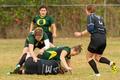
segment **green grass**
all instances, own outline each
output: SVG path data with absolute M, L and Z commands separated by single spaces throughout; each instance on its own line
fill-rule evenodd
M 109 67 L 109 66 L 102 64 L 98 64 L 98 67 L 100 71 L 101 75 L 102 76 L 98 79 L 94 76 L 92 76 L 93 72 L 90 67 L 87 63 L 86 60 L 86 55 L 85 57 L 87 50 L 87 46 L 89 42 L 89 39 L 87 38 L 81 38 L 83 39 L 77 38 L 56 38 L 55 41 L 55 45 L 67 45 L 72 47 L 73 46 L 77 44 L 82 44 L 83 48 L 83 50 L 81 54 L 72 58 L 72 67 L 73 69 L 72 74 L 68 73 L 67 73 L 63 75 L 46 75 L 48 76 L 42 75 L 7 75 L 6 73 L 9 71 L 13 70 L 16 64 L 19 59 L 19 57 L 21 54 L 23 47 L 24 43 L 24 39 L 0 39 L 0 80 L 116 80 L 120 80 L 120 72 L 116 73 L 117 74 L 112 73 Z M 120 67 L 120 38 L 109 38 L 107 43 L 108 43 L 107 47 L 104 53 L 104 57 L 105 56 L 114 61 L 117 63 L 118 67 Z

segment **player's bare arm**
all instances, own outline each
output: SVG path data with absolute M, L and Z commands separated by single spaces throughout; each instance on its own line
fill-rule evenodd
M 57 36 L 56 31 L 56 26 L 54 22 L 53 24 L 51 24 L 52 31 L 53 33 L 53 37 L 56 37 Z
M 85 35 L 89 33 L 87 30 L 87 29 L 81 32 L 76 32 L 73 34 L 77 37 L 80 37 Z
M 33 58 L 34 62 L 37 62 L 37 56 L 36 58 L 35 54 L 33 50 L 34 46 L 33 44 L 29 44 L 29 51 L 31 55 Z
M 65 57 L 67 54 L 67 53 L 64 49 L 61 53 L 60 58 L 61 61 L 67 70 L 72 70 L 72 68 L 68 66 L 67 61 L 66 63 Z
M 66 61 L 69 67 L 73 67 L 71 65 L 71 60 L 70 59 L 66 60 Z

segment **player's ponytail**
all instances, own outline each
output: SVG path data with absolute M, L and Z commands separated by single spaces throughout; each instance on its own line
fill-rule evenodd
M 82 48 L 81 44 L 79 45 L 77 45 L 73 47 L 72 48 L 79 53 L 81 53 Z

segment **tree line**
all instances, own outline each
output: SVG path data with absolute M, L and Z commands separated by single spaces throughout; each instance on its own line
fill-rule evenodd
M 26 37 L 29 31 L 29 29 L 30 23 L 35 15 L 38 14 L 38 9 L 41 4 L 44 4 L 48 6 L 48 10 L 49 10 L 48 14 L 54 17 L 56 24 L 59 37 L 69 37 L 73 36 L 73 32 L 76 31 L 81 31 L 85 29 L 86 27 L 86 16 L 84 10 L 85 6 L 74 6 L 74 4 L 82 4 L 83 1 L 83 4 L 93 3 L 94 4 L 103 4 L 104 2 L 104 0 L 89 0 L 91 1 L 85 0 L 39 0 L 41 1 L 37 0 L 7 0 L 1 0 L 3 1 L 0 1 L 1 6 L 0 9 L 0 38 L 22 38 Z M 104 17 L 105 22 L 107 30 L 107 35 L 110 36 L 120 36 L 120 15 L 119 17 L 120 11 L 120 6 L 97 6 L 97 11 L 96 13 Z M 106 3 L 111 4 L 111 3 L 118 4 L 119 2 L 119 0 L 116 0 L 116 2 L 113 0 L 108 0 L 106 1 L 110 1 Z M 11 6 L 16 3 L 19 3 L 18 6 Z M 64 4 L 65 5 L 69 4 L 69 6 L 59 6 L 62 5 Z M 58 6 L 52 6 L 53 4 L 57 4 Z M 8 4 L 7 2 L 11 5 L 8 6 L 6 4 Z M 13 3 L 10 3 L 11 2 L 9 1 L 13 1 Z M 2 4 L 6 5 L 5 7 L 4 5 Z M 32 5 L 34 6 L 29 6 Z M 24 2 L 21 2 L 22 1 Z M 82 3 L 79 3 L 80 2 Z M 26 5 L 27 4 L 29 5 Z

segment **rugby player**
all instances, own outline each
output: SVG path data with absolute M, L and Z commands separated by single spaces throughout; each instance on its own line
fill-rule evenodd
M 31 23 L 30 28 L 30 33 L 33 29 L 34 31 L 34 27 L 41 27 L 42 28 L 45 33 L 46 31 L 46 33 L 48 36 L 50 42 L 53 43 L 53 37 L 54 37 L 58 36 L 56 34 L 56 27 L 53 17 L 52 17 L 47 14 L 48 10 L 46 6 L 42 5 L 39 9 L 39 15 L 36 15 Z
M 26 39 L 24 47 L 23 52 L 17 65 L 16 64 L 16 68 L 15 68 L 14 72 L 17 72 L 22 66 L 25 61 L 27 54 L 30 54 L 33 59 L 34 62 L 37 62 L 38 59 L 34 52 L 35 48 L 39 48 L 39 53 L 43 53 L 44 51 L 50 47 L 54 47 L 54 45 L 52 45 L 49 41 L 48 37 L 45 32 L 44 32 L 42 28 L 37 27 L 35 30 L 29 33 Z
M 76 35 L 74 36 L 80 37 L 78 36 L 83 36 L 88 33 L 91 34 L 90 38 L 90 42 L 88 48 L 88 52 L 86 56 L 87 60 L 89 64 L 93 70 L 96 76 L 100 76 L 100 74 L 98 70 L 97 65 L 95 61 L 106 64 L 108 64 L 115 73 L 116 71 L 116 66 L 114 62 L 112 61 L 111 61 L 105 57 L 102 56 L 104 51 L 106 47 L 106 31 L 104 22 L 102 17 L 95 14 L 95 6 L 93 5 L 88 5 L 85 10 L 87 15 L 87 29 L 81 32 L 77 32 L 73 33 Z
M 81 45 L 76 45 L 78 46 L 75 46 L 71 48 L 67 46 L 60 47 L 56 47 L 50 48 L 45 51 L 44 52 L 42 55 L 38 56 L 40 59 L 50 60 L 54 60 L 58 62 L 61 62 L 65 68 L 69 71 L 71 71 L 72 70 L 71 65 L 71 57 L 79 54 L 80 53 L 82 48 L 81 49 Z

